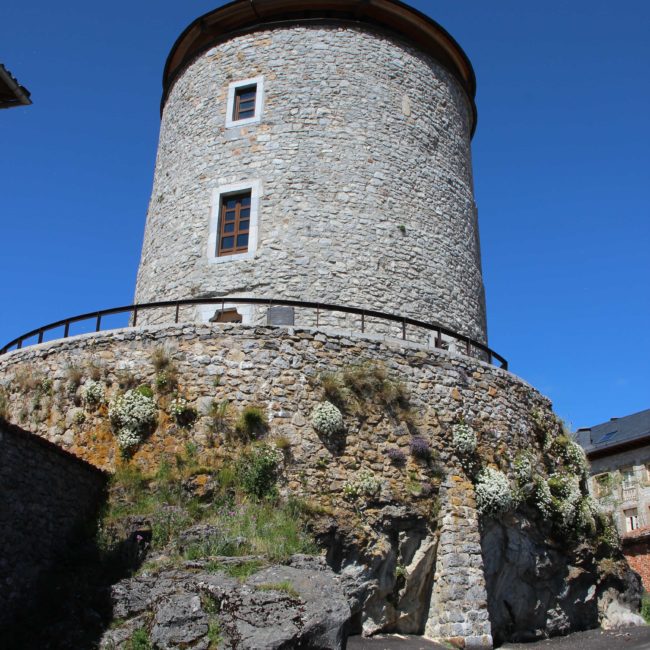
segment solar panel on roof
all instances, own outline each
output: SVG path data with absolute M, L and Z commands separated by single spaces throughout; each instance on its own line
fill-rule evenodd
M 616 430 L 607 433 L 600 438 L 596 444 L 601 444 L 601 443 L 609 441 L 612 437 L 614 437 L 617 432 Z

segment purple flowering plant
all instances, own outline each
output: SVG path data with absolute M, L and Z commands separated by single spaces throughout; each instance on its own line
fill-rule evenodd
M 409 445 L 410 449 L 411 455 L 415 458 L 426 460 L 430 459 L 431 455 L 431 448 L 428 442 L 423 438 L 419 436 L 414 436 L 410 441 Z
M 404 452 L 400 449 L 396 447 L 390 447 L 386 452 L 386 454 L 392 463 L 396 465 L 403 465 L 406 461 L 406 456 Z

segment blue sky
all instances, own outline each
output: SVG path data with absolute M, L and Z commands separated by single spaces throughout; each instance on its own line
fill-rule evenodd
M 411 3 L 448 29 L 469 55 L 477 74 L 479 123 L 473 143 L 475 183 L 479 210 L 491 346 L 510 360 L 512 370 L 552 399 L 558 413 L 574 427 L 585 426 L 650 407 L 650 211 L 647 193 L 650 186 L 650 73 L 650 4 L 644 0 L 550 0 L 546 2 L 452 0 Z M 172 43 L 189 22 L 219 3 L 161 0 L 117 1 L 104 5 L 73 0 L 62 2 L 4 0 L 0 23 L 0 59 L 32 93 L 34 106 L 1 112 L 0 211 L 1 344 L 42 324 L 67 316 L 132 302 L 157 143 L 162 67 Z

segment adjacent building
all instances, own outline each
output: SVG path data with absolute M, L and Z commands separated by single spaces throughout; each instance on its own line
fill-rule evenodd
M 588 428 L 578 429 L 577 440 L 584 448 L 591 464 L 590 491 L 604 511 L 611 513 L 622 539 L 625 554 L 631 566 L 641 575 L 646 589 L 650 589 L 650 409 L 620 418 L 613 418 L 607 422 Z

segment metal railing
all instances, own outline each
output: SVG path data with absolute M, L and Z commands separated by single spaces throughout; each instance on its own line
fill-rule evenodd
M 102 331 L 102 319 L 111 315 L 128 313 L 130 317 L 130 326 L 136 327 L 140 313 L 147 311 L 172 308 L 174 312 L 174 323 L 180 322 L 180 311 L 182 307 L 193 307 L 203 305 L 220 306 L 222 311 L 232 305 L 257 305 L 269 307 L 284 306 L 311 310 L 315 312 L 315 327 L 321 326 L 321 314 L 334 312 L 359 316 L 359 329 L 364 334 L 371 319 L 397 324 L 402 340 L 408 340 L 407 332 L 411 332 L 413 328 L 419 328 L 435 334 L 434 347 L 446 349 L 448 343 L 443 336 L 456 342 L 456 348 L 469 356 L 479 355 L 494 365 L 497 361 L 502 369 L 508 370 L 508 363 L 506 359 L 485 345 L 436 323 L 430 323 L 403 316 L 349 306 L 293 300 L 257 298 L 226 297 L 202 298 L 167 301 L 130 305 L 92 312 L 57 321 L 23 334 L 0 348 L 0 354 L 5 354 L 13 348 L 20 350 L 28 339 L 36 338 L 36 343 L 43 343 L 45 333 L 63 327 L 63 338 L 70 337 L 70 325 L 85 321 L 94 321 L 95 332 Z

